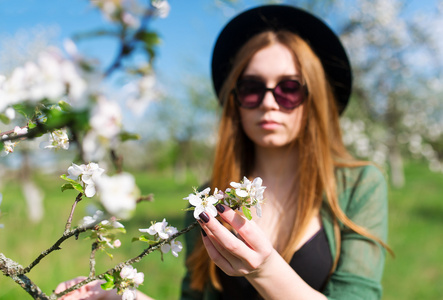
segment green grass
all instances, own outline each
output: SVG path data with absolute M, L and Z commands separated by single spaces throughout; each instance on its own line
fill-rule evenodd
M 443 299 L 443 257 L 440 253 L 443 246 L 441 235 L 443 224 L 443 175 L 430 172 L 424 165 L 414 163 L 406 165 L 406 174 L 407 184 L 403 189 L 390 189 L 390 224 L 389 243 L 396 255 L 395 259 L 388 256 L 383 281 L 385 300 Z M 5 228 L 0 229 L 0 252 L 26 266 L 42 251 L 52 245 L 62 233 L 67 216 L 76 193 L 72 191 L 60 192 L 59 188 L 63 182 L 56 177 L 50 178 L 42 175 L 34 177 L 45 191 L 45 220 L 37 224 L 27 222 L 25 202 L 17 179 L 3 182 L 3 202 L 0 208 L 3 214 L 0 223 L 5 224 Z M 103 252 L 98 254 L 97 271 L 101 273 L 121 261 L 139 254 L 145 245 L 141 243 L 130 243 L 131 238 L 139 234 L 138 228 L 147 228 L 151 221 L 160 221 L 165 217 L 171 225 L 182 228 L 184 214 L 182 210 L 187 204 L 182 198 L 188 195 L 198 182 L 190 176 L 185 183 L 176 183 L 171 175 L 154 173 L 139 173 L 137 177 L 137 183 L 143 194 L 153 193 L 155 198 L 154 203 L 143 203 L 138 206 L 136 216 L 128 222 L 124 222 L 128 233 L 122 236 L 123 247 L 113 250 L 114 259 L 110 260 Z M 76 276 L 88 274 L 88 257 L 90 249 L 90 241 L 84 239 L 81 234 L 79 240 L 68 240 L 62 245 L 63 249 L 52 254 L 30 272 L 29 276 L 48 294 L 59 282 L 70 279 Z M 160 261 L 160 253 L 154 252 L 134 266 L 145 273 L 145 284 L 139 289 L 157 299 L 178 299 L 179 295 L 181 278 L 184 272 L 183 255 L 176 258 L 170 254 L 164 255 L 164 261 Z M 0 275 L 0 299 L 29 299 L 28 295 L 10 279 Z M 74 221 L 74 225 L 85 213 L 87 199 L 79 203 Z
M 406 187 L 397 190 L 391 189 L 389 198 L 390 220 L 389 243 L 395 252 L 396 258 L 388 257 L 383 282 L 385 299 L 443 299 L 443 256 L 440 251 L 443 247 L 442 231 L 443 225 L 443 174 L 432 173 L 424 166 L 417 164 L 408 164 L 406 168 Z
M 60 186 L 65 182 L 57 177 L 49 178 L 43 175 L 34 177 L 45 192 L 45 219 L 36 225 L 27 221 L 26 205 L 17 179 L 13 179 L 3 182 L 3 202 L 0 208 L 3 214 L 0 223 L 4 224 L 6 228 L 0 229 L 0 252 L 24 266 L 30 263 L 44 250 L 49 247 L 62 235 L 69 212 L 76 195 L 72 190 L 60 192 Z M 172 225 L 179 229 L 183 228 L 183 210 L 187 205 L 187 201 L 182 199 L 192 192 L 192 187 L 197 185 L 196 180 L 190 176 L 184 183 L 176 183 L 171 175 L 165 174 L 137 174 L 136 178 L 137 184 L 143 195 L 154 193 L 154 202 L 138 204 L 136 215 L 129 222 L 121 222 L 126 226 L 127 235 L 121 235 L 122 248 L 109 251 L 115 256 L 112 260 L 104 253 L 97 253 L 97 272 L 102 272 L 129 258 L 135 257 L 143 251 L 147 244 L 139 242 L 132 243 L 130 239 L 141 234 L 137 229 L 150 227 L 151 221 L 160 221 L 164 218 Z M 90 240 L 84 238 L 85 234 L 77 240 L 71 238 L 62 244 L 62 250 L 54 252 L 48 256 L 27 275 L 49 295 L 59 282 L 67 280 L 80 275 L 87 276 L 89 271 L 89 255 L 91 244 Z M 184 274 L 184 267 L 183 254 L 176 258 L 169 253 L 165 255 L 162 263 L 159 252 L 153 252 L 134 266 L 145 273 L 145 282 L 139 289 L 157 299 L 178 299 L 179 295 L 181 280 Z M 26 299 L 31 298 L 17 284 L 7 277 L 0 275 L 0 299 Z M 88 199 L 83 199 L 78 205 L 72 224 L 76 224 L 86 214 L 85 210 L 88 205 Z

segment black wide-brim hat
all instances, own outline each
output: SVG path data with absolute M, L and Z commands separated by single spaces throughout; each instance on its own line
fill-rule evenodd
M 213 85 L 218 97 L 222 86 L 233 66 L 233 62 L 237 53 L 244 44 L 253 36 L 259 33 L 269 30 L 273 31 L 286 30 L 297 34 L 309 44 L 321 61 L 327 77 L 334 91 L 337 101 L 338 110 L 340 114 L 343 112 L 349 100 L 352 86 L 352 72 L 350 63 L 345 50 L 338 36 L 321 20 L 315 16 L 303 10 L 292 6 L 282 5 L 265 5 L 248 10 L 234 17 L 224 28 L 219 35 L 214 47 L 212 59 L 212 75 Z

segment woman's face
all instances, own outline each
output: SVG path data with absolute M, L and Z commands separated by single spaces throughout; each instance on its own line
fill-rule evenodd
M 290 144 L 297 136 L 300 129 L 303 110 L 303 104 L 291 110 L 286 109 L 282 107 L 276 102 L 272 92 L 268 91 L 259 107 L 253 109 L 239 108 L 242 126 L 247 136 L 259 147 L 281 147 Z M 258 51 L 252 58 L 246 68 L 241 79 L 249 79 L 260 80 L 269 88 L 274 88 L 282 79 L 294 79 L 301 82 L 302 78 L 295 66 L 295 62 L 292 54 L 287 47 L 281 44 L 274 44 Z

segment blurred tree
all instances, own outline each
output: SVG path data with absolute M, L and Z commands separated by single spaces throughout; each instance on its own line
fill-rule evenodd
M 356 156 L 370 159 L 380 164 L 388 163 L 393 186 L 400 187 L 404 184 L 403 167 L 403 157 L 425 159 L 433 171 L 443 172 L 443 104 L 440 100 L 443 95 L 443 45 L 441 41 L 443 22 L 443 2 L 433 1 L 434 6 L 412 1 L 388 0 L 334 0 L 322 1 L 300 0 L 288 0 L 286 1 L 255 1 L 259 3 L 285 3 L 304 8 L 325 19 L 341 37 L 350 55 L 354 76 L 354 86 L 351 104 L 341 119 L 345 142 Z M 242 1 L 237 1 L 234 6 L 241 10 Z
M 217 125 L 218 115 L 218 103 L 214 98 L 212 87 L 208 79 L 203 79 L 195 75 L 189 77 L 180 85 L 185 87 L 183 92 L 176 90 L 169 93 L 159 102 L 152 104 L 148 120 L 157 125 L 149 127 L 154 131 L 149 133 L 153 143 L 168 141 L 172 143 L 164 143 L 169 151 L 163 154 L 169 155 L 174 168 L 177 180 L 182 181 L 188 169 L 194 172 L 202 183 L 207 178 L 212 152 L 212 148 L 215 143 L 215 133 Z
M 431 168 L 436 171 L 443 171 L 442 157 L 438 155 L 442 147 L 435 142 L 443 138 L 443 124 L 440 120 L 443 115 L 443 107 L 437 99 L 442 96 L 443 77 L 441 71 L 443 60 L 442 49 L 439 49 L 439 41 L 433 33 L 432 28 L 439 28 L 437 24 L 442 18 L 442 11 L 436 7 L 427 9 L 426 15 L 414 10 L 412 2 L 395 0 L 383 1 L 358 0 L 353 2 L 353 6 L 347 6 L 348 18 L 341 31 L 341 35 L 349 51 L 354 70 L 354 101 L 346 116 L 352 120 L 363 120 L 365 129 L 369 142 L 363 154 L 380 163 L 388 162 L 393 186 L 400 187 L 404 185 L 403 164 L 403 157 L 424 158 L 428 161 Z M 357 138 L 351 144 L 363 143 Z

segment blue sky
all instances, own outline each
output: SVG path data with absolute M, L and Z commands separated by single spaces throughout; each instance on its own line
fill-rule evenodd
M 220 29 L 227 19 L 224 13 L 214 5 L 215 1 L 201 0 L 193 0 L 191 5 L 190 1 L 178 0 L 170 0 L 171 8 L 170 15 L 165 19 L 157 19 L 150 25 L 159 32 L 163 42 L 159 48 L 157 64 L 158 68 L 166 73 L 174 73 L 181 69 L 186 69 L 191 65 L 193 70 L 197 69 L 205 74 L 209 74 L 209 58 L 213 43 Z M 12 36 L 21 30 L 28 30 L 40 26 L 51 28 L 59 28 L 59 33 L 56 41 L 60 47 L 63 39 L 71 37 L 74 33 L 85 32 L 92 29 L 102 28 L 109 25 L 97 11 L 90 6 L 89 1 L 83 0 L 22 0 L 18 1 L 0 0 L 0 39 Z M 115 49 L 114 45 L 102 40 L 95 42 L 84 42 L 80 44 L 81 51 L 98 56 L 106 61 L 112 59 Z
M 214 0 L 169 0 L 171 5 L 170 15 L 165 19 L 157 19 L 151 24 L 159 33 L 163 41 L 158 50 L 158 56 L 156 67 L 160 79 L 167 79 L 180 78 L 189 74 L 198 74 L 202 76 L 209 76 L 210 54 L 217 35 L 222 27 L 234 12 L 217 8 Z M 0 0 L 0 39 L 12 36 L 21 30 L 28 30 L 38 26 L 59 28 L 59 33 L 54 41 L 59 47 L 63 39 L 70 37 L 75 33 L 84 32 L 94 29 L 102 28 L 109 25 L 96 9 L 92 8 L 89 0 Z M 87 55 L 91 54 L 101 58 L 105 65 L 112 59 L 116 50 L 115 45 L 102 39 L 92 42 L 87 41 L 80 44 L 80 50 Z M 435 8 L 435 0 L 414 0 L 409 2 L 409 7 L 411 11 L 421 10 L 426 11 Z M 241 2 L 241 8 L 247 8 L 255 5 L 261 1 L 245 0 Z

